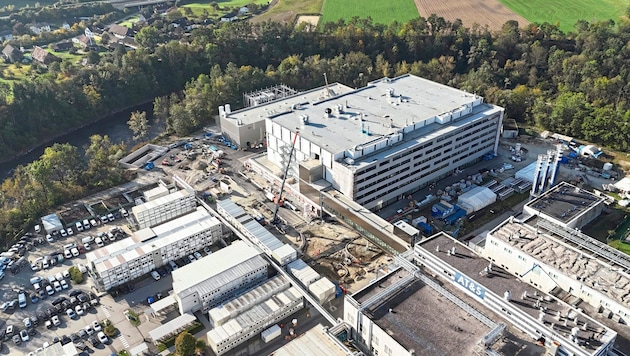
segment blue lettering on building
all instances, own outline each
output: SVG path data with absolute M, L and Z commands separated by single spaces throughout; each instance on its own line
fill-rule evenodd
M 463 275 L 458 272 L 456 272 L 454 279 L 456 283 L 481 299 L 484 299 L 485 293 L 485 289 L 475 281 Z

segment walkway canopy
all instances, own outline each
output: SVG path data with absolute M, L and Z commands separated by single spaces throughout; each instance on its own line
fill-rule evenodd
M 191 314 L 186 313 L 157 328 L 150 331 L 149 333 L 150 337 L 156 345 L 165 339 L 171 336 L 176 335 L 183 331 L 190 325 L 197 320 L 195 316 Z

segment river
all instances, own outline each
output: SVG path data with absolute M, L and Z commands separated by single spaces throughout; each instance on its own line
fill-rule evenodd
M 25 155 L 19 156 L 12 160 L 0 164 L 0 181 L 8 178 L 14 169 L 20 165 L 25 165 L 39 158 L 43 153 L 46 147 L 51 146 L 56 143 L 68 143 L 79 148 L 82 153 L 89 143 L 89 137 L 95 134 L 108 135 L 113 143 L 118 143 L 123 142 L 127 144 L 128 148 L 135 144 L 132 137 L 133 135 L 127 124 L 132 111 L 146 111 L 150 126 L 149 138 L 153 138 L 160 134 L 163 130 L 163 125 L 156 124 L 153 120 L 152 103 L 146 103 L 117 113 L 61 136 L 35 148 Z

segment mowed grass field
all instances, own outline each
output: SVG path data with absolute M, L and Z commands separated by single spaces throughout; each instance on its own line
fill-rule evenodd
M 254 3 L 258 5 L 263 5 L 267 4 L 270 0 L 233 0 L 215 1 L 208 0 L 206 1 L 200 1 L 192 3 L 187 3 L 181 7 L 186 7 L 191 9 L 194 14 L 198 16 L 202 14 L 205 9 L 209 15 L 216 15 L 220 14 L 223 15 L 230 12 L 232 8 L 237 7 L 239 8 L 247 5 L 248 4 Z M 210 4 L 214 2 L 219 5 L 222 10 L 216 12 Z
M 329 22 L 335 22 L 340 19 L 344 19 L 347 21 L 356 16 L 362 18 L 371 17 L 375 23 L 389 24 L 395 20 L 402 23 L 420 16 L 413 0 L 400 0 L 394 1 L 372 0 L 324 0 L 322 11 L 322 16 L 319 22 L 320 25 Z
M 559 25 L 560 29 L 566 32 L 574 30 L 575 23 L 579 20 L 585 20 L 589 22 L 611 19 L 618 23 L 619 18 L 624 15 L 625 11 L 630 4 L 630 0 L 526 0 L 498 0 L 504 5 L 525 18 L 531 22 L 541 23 L 546 22 Z

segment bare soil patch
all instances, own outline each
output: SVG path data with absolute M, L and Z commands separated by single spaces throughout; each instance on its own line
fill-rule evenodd
M 471 27 L 476 23 L 482 27 L 486 26 L 493 31 L 500 30 L 503 24 L 509 20 L 514 20 L 518 22 L 520 27 L 528 25 L 529 21 L 514 12 L 496 0 L 415 0 L 415 3 L 422 17 L 427 18 L 433 13 L 451 22 L 460 19 L 466 27 Z
M 320 17 L 319 15 L 301 15 L 297 17 L 296 25 L 302 24 L 300 23 L 305 22 L 315 27 L 317 26 L 319 21 Z

